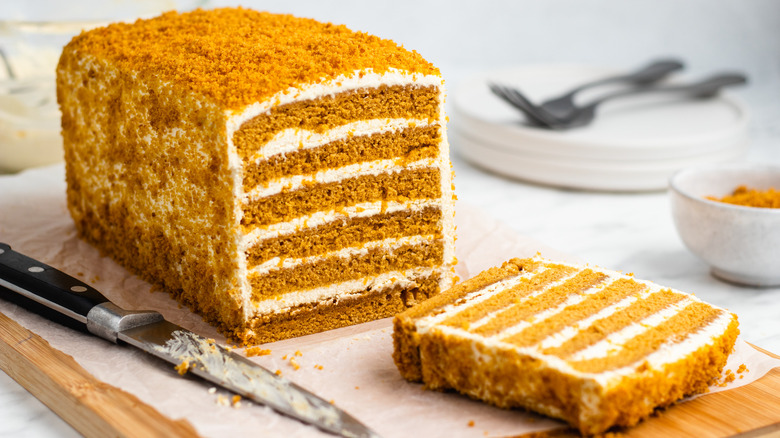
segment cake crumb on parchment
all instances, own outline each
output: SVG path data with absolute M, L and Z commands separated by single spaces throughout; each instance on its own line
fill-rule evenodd
M 252 346 L 245 349 L 245 353 L 247 357 L 262 356 L 270 355 L 272 350 L 268 349 L 263 349 L 257 346 Z
M 175 370 L 177 371 L 179 375 L 183 375 L 187 373 L 189 369 L 189 361 L 185 360 L 183 360 L 179 365 L 175 366 Z

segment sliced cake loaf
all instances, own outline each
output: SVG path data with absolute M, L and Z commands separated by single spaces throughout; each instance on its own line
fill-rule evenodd
M 385 40 L 339 26 L 291 16 L 228 8 L 179 14 L 174 12 L 129 24 L 119 23 L 83 33 L 65 47 L 57 70 L 58 98 L 62 110 L 69 209 L 81 236 L 137 274 L 159 286 L 221 328 L 227 335 L 244 343 L 258 343 L 316 332 L 392 315 L 452 284 L 454 262 L 453 192 L 445 126 L 443 81 L 438 70 L 416 53 Z
M 609 270 L 536 259 L 513 259 L 499 268 L 492 268 L 461 284 L 396 316 L 394 323 L 395 361 L 402 375 L 411 381 L 422 381 L 430 389 L 452 389 L 503 408 L 521 407 L 565 420 L 584 434 L 600 433 L 615 425 L 630 426 L 651 414 L 656 407 L 670 405 L 684 396 L 704 391 L 719 377 L 738 335 L 738 323 L 735 315 L 701 301 L 692 296 Z

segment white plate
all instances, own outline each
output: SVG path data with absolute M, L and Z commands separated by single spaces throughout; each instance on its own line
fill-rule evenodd
M 609 184 L 589 182 L 589 178 L 601 178 L 597 173 L 589 174 L 581 166 L 582 176 L 575 180 L 567 177 L 565 183 L 550 176 L 542 178 L 549 184 L 591 189 L 604 186 L 601 190 L 650 190 L 666 188 L 666 179 L 674 171 L 687 165 L 714 162 L 711 155 L 743 156 L 747 141 L 748 112 L 740 101 L 726 94 L 707 100 L 688 100 L 656 95 L 626 97 L 604 104 L 592 125 L 565 131 L 551 131 L 526 125 L 520 113 L 491 93 L 487 84 L 493 82 L 517 87 L 534 101 L 539 102 L 589 80 L 619 73 L 611 69 L 563 65 L 523 67 L 482 73 L 464 82 L 453 94 L 453 128 L 469 137 L 462 147 L 464 156 L 473 158 L 476 154 L 467 150 L 468 145 L 483 143 L 494 149 L 501 149 L 502 154 L 560 160 L 556 167 L 576 166 L 581 161 L 622 163 L 631 168 L 652 161 L 665 168 L 662 178 L 651 178 L 658 183 L 646 183 L 637 188 L 636 181 L 611 178 Z M 519 166 L 513 172 L 502 162 L 491 163 L 481 156 L 478 164 L 509 176 L 541 182 L 536 168 L 529 175 L 528 166 Z M 594 96 L 585 94 L 586 101 Z
M 527 181 L 559 187 L 603 191 L 644 191 L 661 190 L 667 188 L 669 177 L 679 169 L 686 166 L 676 162 L 646 162 L 626 163 L 603 161 L 549 159 L 531 154 L 517 154 L 481 141 L 474 140 L 467 135 L 456 131 L 459 150 L 462 155 L 474 164 L 502 175 Z M 729 148 L 696 160 L 696 164 L 736 162 L 744 159 L 745 148 Z

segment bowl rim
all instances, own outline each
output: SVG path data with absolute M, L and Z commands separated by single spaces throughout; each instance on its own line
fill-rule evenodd
M 776 216 L 780 216 L 780 208 L 755 207 L 732 204 L 714 200 L 708 199 L 702 196 L 696 196 L 682 189 L 679 185 L 679 179 L 684 175 L 694 172 L 706 171 L 713 172 L 729 170 L 759 170 L 768 171 L 777 175 L 780 179 L 780 166 L 771 164 L 743 163 L 732 163 L 722 164 L 711 164 L 686 168 L 676 171 L 669 179 L 669 187 L 673 192 L 697 203 L 715 208 L 743 212 L 750 214 Z M 776 190 L 780 190 L 779 186 Z

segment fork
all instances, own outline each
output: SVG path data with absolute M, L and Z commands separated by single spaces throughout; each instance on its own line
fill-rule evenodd
M 491 91 L 511 105 L 524 113 L 530 122 L 541 127 L 557 130 L 563 130 L 588 125 L 595 117 L 596 109 L 603 103 L 612 99 L 637 94 L 664 92 L 683 93 L 698 98 L 702 98 L 714 96 L 725 86 L 743 84 L 747 82 L 746 76 L 738 73 L 723 73 L 692 84 L 659 86 L 646 86 L 618 91 L 602 97 L 582 107 L 577 107 L 565 117 L 558 117 L 537 106 L 533 105 L 520 91 L 514 88 L 493 84 L 489 84 Z
M 570 91 L 559 97 L 548 100 L 539 105 L 544 110 L 558 117 L 565 117 L 568 113 L 576 108 L 574 101 L 575 96 L 582 91 L 594 87 L 615 83 L 623 83 L 635 85 L 648 85 L 656 82 L 666 77 L 671 73 L 675 71 L 680 70 L 684 67 L 683 63 L 674 59 L 661 59 L 653 62 L 632 73 L 607 77 L 580 85 Z

